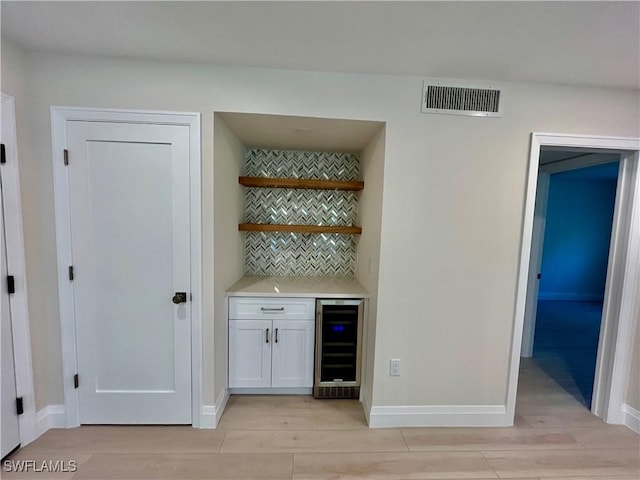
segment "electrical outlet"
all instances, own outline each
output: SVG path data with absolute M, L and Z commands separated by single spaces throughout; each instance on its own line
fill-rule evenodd
M 390 362 L 390 366 L 389 375 L 392 376 L 399 376 L 400 374 L 400 359 L 391 359 Z

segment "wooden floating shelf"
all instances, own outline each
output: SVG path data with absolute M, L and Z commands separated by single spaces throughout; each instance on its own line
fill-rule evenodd
M 303 233 L 329 233 L 352 234 L 361 234 L 362 228 L 358 226 L 328 226 L 306 225 L 265 224 L 242 223 L 238 225 L 240 231 L 284 232 Z
M 358 181 L 327 180 L 305 179 L 283 178 L 253 177 L 239 176 L 239 183 L 244 186 L 251 187 L 258 187 L 306 189 L 338 190 L 359 191 L 364 188 L 364 181 Z

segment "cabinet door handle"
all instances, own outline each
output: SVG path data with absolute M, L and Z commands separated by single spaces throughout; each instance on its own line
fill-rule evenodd
M 278 328 L 276 328 L 275 331 L 275 343 L 278 343 Z
M 267 328 L 266 331 L 265 343 L 269 343 L 269 328 Z
M 285 307 L 281 306 L 282 307 L 261 307 L 261 311 L 265 312 L 274 311 L 284 311 Z

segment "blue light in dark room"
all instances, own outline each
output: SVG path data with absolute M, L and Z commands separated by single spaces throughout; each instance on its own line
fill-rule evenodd
M 551 175 L 544 244 L 540 288 L 540 298 L 551 300 L 602 300 L 607 269 L 609 246 L 619 163 L 614 162 Z
M 344 330 L 344 326 L 342 325 L 334 325 L 332 328 L 333 331 L 336 332 L 343 332 Z

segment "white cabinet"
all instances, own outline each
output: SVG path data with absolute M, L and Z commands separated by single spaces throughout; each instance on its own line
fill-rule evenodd
M 314 339 L 315 331 L 314 299 L 282 299 L 247 297 L 229 297 L 229 389 L 280 389 L 313 388 Z
M 271 387 L 313 387 L 313 371 L 315 322 L 311 320 L 273 320 L 274 334 L 274 341 L 272 345 L 272 359 Z
M 229 320 L 229 388 L 236 388 L 262 388 L 271 386 L 271 347 L 269 335 L 272 330 L 272 320 Z

